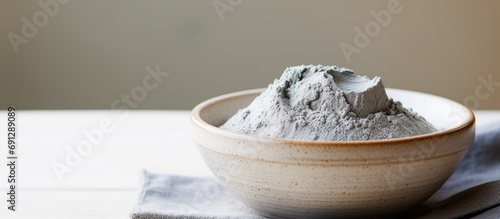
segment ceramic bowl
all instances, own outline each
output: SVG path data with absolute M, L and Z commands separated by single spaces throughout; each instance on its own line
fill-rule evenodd
M 437 96 L 405 90 L 387 89 L 388 96 L 403 103 L 404 107 L 413 109 L 440 130 L 435 133 L 410 137 L 386 140 L 335 142 L 304 141 L 262 137 L 237 133 L 217 128 L 240 109 L 245 107 L 264 90 L 257 89 L 228 94 L 210 99 L 196 106 L 192 111 L 192 137 L 206 164 L 216 177 L 237 197 L 244 203 L 264 216 L 276 218 L 315 218 L 338 217 L 346 218 L 373 217 L 389 217 L 399 215 L 421 203 L 437 191 L 452 174 L 466 153 L 475 136 L 475 117 L 469 109 L 453 101 Z

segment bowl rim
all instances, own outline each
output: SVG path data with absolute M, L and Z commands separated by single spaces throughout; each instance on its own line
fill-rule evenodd
M 348 145 L 365 146 L 385 144 L 396 144 L 420 140 L 430 139 L 447 135 L 461 131 L 466 130 L 475 125 L 475 115 L 469 108 L 455 101 L 439 96 L 422 92 L 402 89 L 390 88 L 385 89 L 388 90 L 409 92 L 428 95 L 431 96 L 449 101 L 461 106 L 464 107 L 469 115 L 469 119 L 464 122 L 449 129 L 442 130 L 435 132 L 422 135 L 411 136 L 400 138 L 373 140 L 351 141 L 327 141 L 305 140 L 278 138 L 269 137 L 247 134 L 221 129 L 204 121 L 200 116 L 200 112 L 207 107 L 215 104 L 223 100 L 245 95 L 258 94 L 265 90 L 265 88 L 258 88 L 256 89 L 252 89 L 228 93 L 211 98 L 200 103 L 193 108 L 191 112 L 191 121 L 204 129 L 216 134 L 218 134 L 229 137 L 242 140 L 246 140 L 287 144 L 315 146 L 336 145 Z

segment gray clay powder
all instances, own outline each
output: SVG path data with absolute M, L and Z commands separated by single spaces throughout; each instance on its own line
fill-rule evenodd
M 403 108 L 401 103 L 388 98 L 379 76 L 370 80 L 368 77 L 355 75 L 351 70 L 334 66 L 309 66 L 287 67 L 280 79 L 276 80 L 247 107 L 240 110 L 224 124 L 219 128 L 242 133 L 268 137 L 303 140 L 332 141 L 351 141 L 399 138 L 430 133 L 437 131 L 434 127 L 423 118 L 410 110 Z

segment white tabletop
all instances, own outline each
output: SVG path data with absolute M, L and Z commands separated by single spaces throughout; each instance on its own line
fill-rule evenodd
M 18 143 L 18 172 L 17 211 L 13 213 L 7 210 L 7 202 L 0 201 L 0 218 L 127 218 L 131 207 L 135 202 L 141 171 L 145 169 L 154 172 L 180 174 L 198 176 L 211 176 L 189 137 L 189 128 L 190 124 L 189 111 L 129 111 L 126 115 L 122 112 L 95 110 L 51 111 L 17 111 Z M 478 125 L 500 119 L 500 111 L 475 111 Z M 7 165 L 0 165 L 0 187 L 2 194 L 6 194 Z M 85 145 L 91 145 L 92 149 L 85 151 L 79 162 L 75 158 L 68 163 L 65 158 L 75 155 Z M 0 142 L 6 142 L 6 125 L 0 125 Z M 5 148 L 0 150 L 0 163 L 5 164 L 7 155 L 5 144 L 1 144 Z M 60 179 L 54 170 L 54 165 L 70 171 L 62 173 Z M 7 111 L 0 111 L 0 121 L 7 121 Z M 7 195 L 2 195 L 0 200 L 5 200 Z M 90 138 L 84 133 L 92 133 Z

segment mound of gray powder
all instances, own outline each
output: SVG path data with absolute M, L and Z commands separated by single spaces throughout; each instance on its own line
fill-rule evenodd
M 240 110 L 224 124 L 220 128 L 227 130 L 248 134 L 269 137 L 304 140 L 331 141 L 354 141 L 398 138 L 429 133 L 437 131 L 430 123 L 410 110 L 404 109 L 401 103 L 388 98 L 379 76 L 370 80 L 368 77 L 355 75 L 351 70 L 334 66 L 309 66 L 287 67 L 280 79 L 276 80 L 246 108 Z

